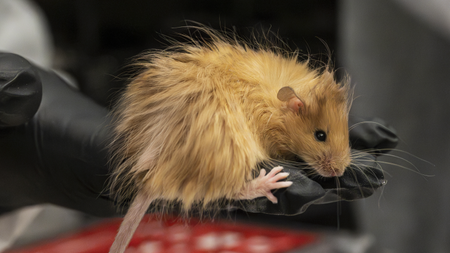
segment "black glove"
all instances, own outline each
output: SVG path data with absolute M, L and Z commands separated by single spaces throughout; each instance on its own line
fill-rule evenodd
M 38 111 L 30 121 L 19 126 L 0 129 L 0 212 L 5 212 L 24 206 L 42 203 L 51 203 L 99 216 L 108 216 L 115 215 L 117 209 L 104 191 L 109 173 L 107 149 L 110 138 L 110 121 L 108 111 L 69 86 L 53 72 L 45 71 L 31 65 L 20 57 L 10 54 L 0 54 L 0 74 L 10 61 L 18 62 L 17 73 L 20 78 L 21 69 L 31 67 L 37 75 L 36 80 L 41 79 L 43 91 L 42 101 Z M 295 183 L 288 188 L 275 191 L 278 200 L 278 204 L 274 205 L 264 197 L 255 200 L 235 202 L 238 207 L 251 212 L 261 212 L 275 214 L 295 214 L 303 212 L 311 204 L 340 200 L 349 200 L 368 196 L 384 182 L 383 175 L 373 162 L 366 165 L 370 173 L 362 173 L 357 170 L 348 170 L 340 179 L 340 188 L 335 187 L 335 179 L 326 179 L 317 182 L 301 174 L 299 168 L 285 167 L 284 171 L 290 171 Z M 389 143 L 389 148 L 397 142 L 393 132 L 382 125 L 367 124 L 361 126 L 358 132 L 351 132 L 352 140 L 357 140 L 363 149 L 380 148 L 384 147 L 379 143 Z M 5 64 L 2 59 L 8 59 Z
M 22 87 L 30 80 L 42 80 L 42 100 L 38 111 L 29 121 L 19 126 L 4 128 L 0 128 L 0 213 L 10 211 L 25 206 L 43 203 L 50 203 L 78 210 L 98 216 L 111 216 L 116 214 L 116 208 L 110 199 L 102 193 L 108 176 L 107 157 L 107 146 L 110 131 L 106 128 L 109 124 L 108 111 L 77 91 L 68 86 L 59 76 L 52 72 L 41 70 L 17 55 L 2 53 L 0 57 L 0 76 L 7 78 L 6 83 L 15 83 L 15 87 Z M 24 107 L 24 117 L 16 118 L 28 118 L 29 113 L 27 101 L 23 99 L 14 104 L 20 109 L 8 109 L 17 113 Z M 0 105 L 0 111 L 4 112 L 4 105 Z M 0 122 L 5 122 L 1 113 Z M 3 97 L 4 90 L 2 90 L 0 96 Z
M 362 118 L 350 117 L 349 121 L 349 125 L 352 130 L 350 132 L 350 141 L 352 149 L 363 150 L 377 156 L 390 151 L 397 146 L 398 140 L 395 129 L 394 129 L 381 119 L 377 118 L 369 119 Z

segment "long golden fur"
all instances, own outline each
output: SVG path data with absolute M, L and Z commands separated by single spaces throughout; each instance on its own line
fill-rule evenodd
M 250 45 L 204 27 L 199 27 L 211 37 L 211 42 L 178 43 L 168 50 L 151 52 L 141 56 L 135 63 L 142 71 L 132 79 L 116 109 L 117 125 L 115 131 L 116 137 L 112 147 L 117 167 L 113 176 L 113 185 L 125 191 L 119 193 L 130 193 L 130 189 L 144 191 L 146 195 L 166 200 L 181 202 L 184 210 L 189 210 L 193 204 L 201 202 L 204 206 L 220 199 L 233 199 L 253 177 L 258 164 L 271 159 L 282 159 L 297 155 L 314 168 L 332 169 L 344 167 L 350 163 L 347 120 L 349 107 L 347 83 L 337 84 L 333 77 L 333 73 L 326 67 L 321 70 L 314 70 L 309 67 L 308 61 L 300 62 L 297 54 L 289 54 L 261 45 Z M 299 113 L 294 113 L 286 107 L 286 103 L 277 99 L 277 92 L 284 86 L 292 87 L 304 103 L 306 109 Z M 328 134 L 327 145 L 316 141 L 313 133 L 320 128 Z
M 318 70 L 310 69 L 308 61 L 299 61 L 297 53 L 288 53 L 261 43 L 250 44 L 237 40 L 233 34 L 226 35 L 204 27 L 196 27 L 211 37 L 209 42 L 176 43 L 168 50 L 151 52 L 141 56 L 134 65 L 142 70 L 132 78 L 115 112 L 117 119 L 112 150 L 115 170 L 112 176 L 112 189 L 123 198 L 135 196 L 110 252 L 124 252 L 131 237 L 149 205 L 157 200 L 180 203 L 186 213 L 194 206 L 207 207 L 219 200 L 238 199 L 257 172 L 259 163 L 300 157 L 321 176 L 341 176 L 350 162 L 350 152 L 348 133 L 349 88 L 347 83 L 337 84 L 328 66 Z M 281 101 L 277 96 L 279 89 L 290 86 L 296 95 Z M 315 135 L 319 130 L 327 135 L 326 141 L 319 141 Z

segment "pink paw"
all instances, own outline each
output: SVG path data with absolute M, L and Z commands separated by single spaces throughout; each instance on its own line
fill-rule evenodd
M 293 184 L 289 181 L 277 182 L 288 177 L 289 173 L 279 173 L 283 168 L 280 166 L 274 168 L 266 175 L 265 169 L 261 169 L 259 176 L 253 180 L 249 182 L 245 189 L 241 194 L 240 199 L 252 199 L 264 196 L 268 198 L 272 203 L 277 204 L 277 198 L 272 194 L 271 190 L 281 188 L 286 188 Z

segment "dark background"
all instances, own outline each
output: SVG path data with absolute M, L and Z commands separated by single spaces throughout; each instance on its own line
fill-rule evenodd
M 72 1 L 50 0 L 36 0 L 47 17 L 54 39 L 56 50 L 54 67 L 62 69 L 73 75 L 79 83 L 81 90 L 103 105 L 110 105 L 111 96 L 115 88 L 123 87 L 123 81 L 114 77 L 120 77 L 124 67 L 131 57 L 148 49 L 163 48 L 167 45 L 161 35 L 176 37 L 176 33 L 186 33 L 186 29 L 180 27 L 187 25 L 186 20 L 196 21 L 217 29 L 235 29 L 242 37 L 248 37 L 253 30 L 260 32 L 272 31 L 292 48 L 298 48 L 305 54 L 320 55 L 327 54 L 327 50 L 321 39 L 334 51 L 336 47 L 337 1 L 278 1 L 276 5 L 271 1 L 258 1 L 254 0 L 244 1 L 210 1 L 181 1 L 173 0 L 159 1 L 137 0 L 126 1 L 112 0 L 82 0 Z

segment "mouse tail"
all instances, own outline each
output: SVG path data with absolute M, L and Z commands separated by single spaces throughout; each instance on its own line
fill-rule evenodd
M 131 205 L 120 226 L 119 230 L 113 243 L 110 249 L 109 253 L 124 253 L 134 233 L 143 217 L 148 209 L 150 205 L 156 198 L 150 197 L 141 189 L 137 194 Z

